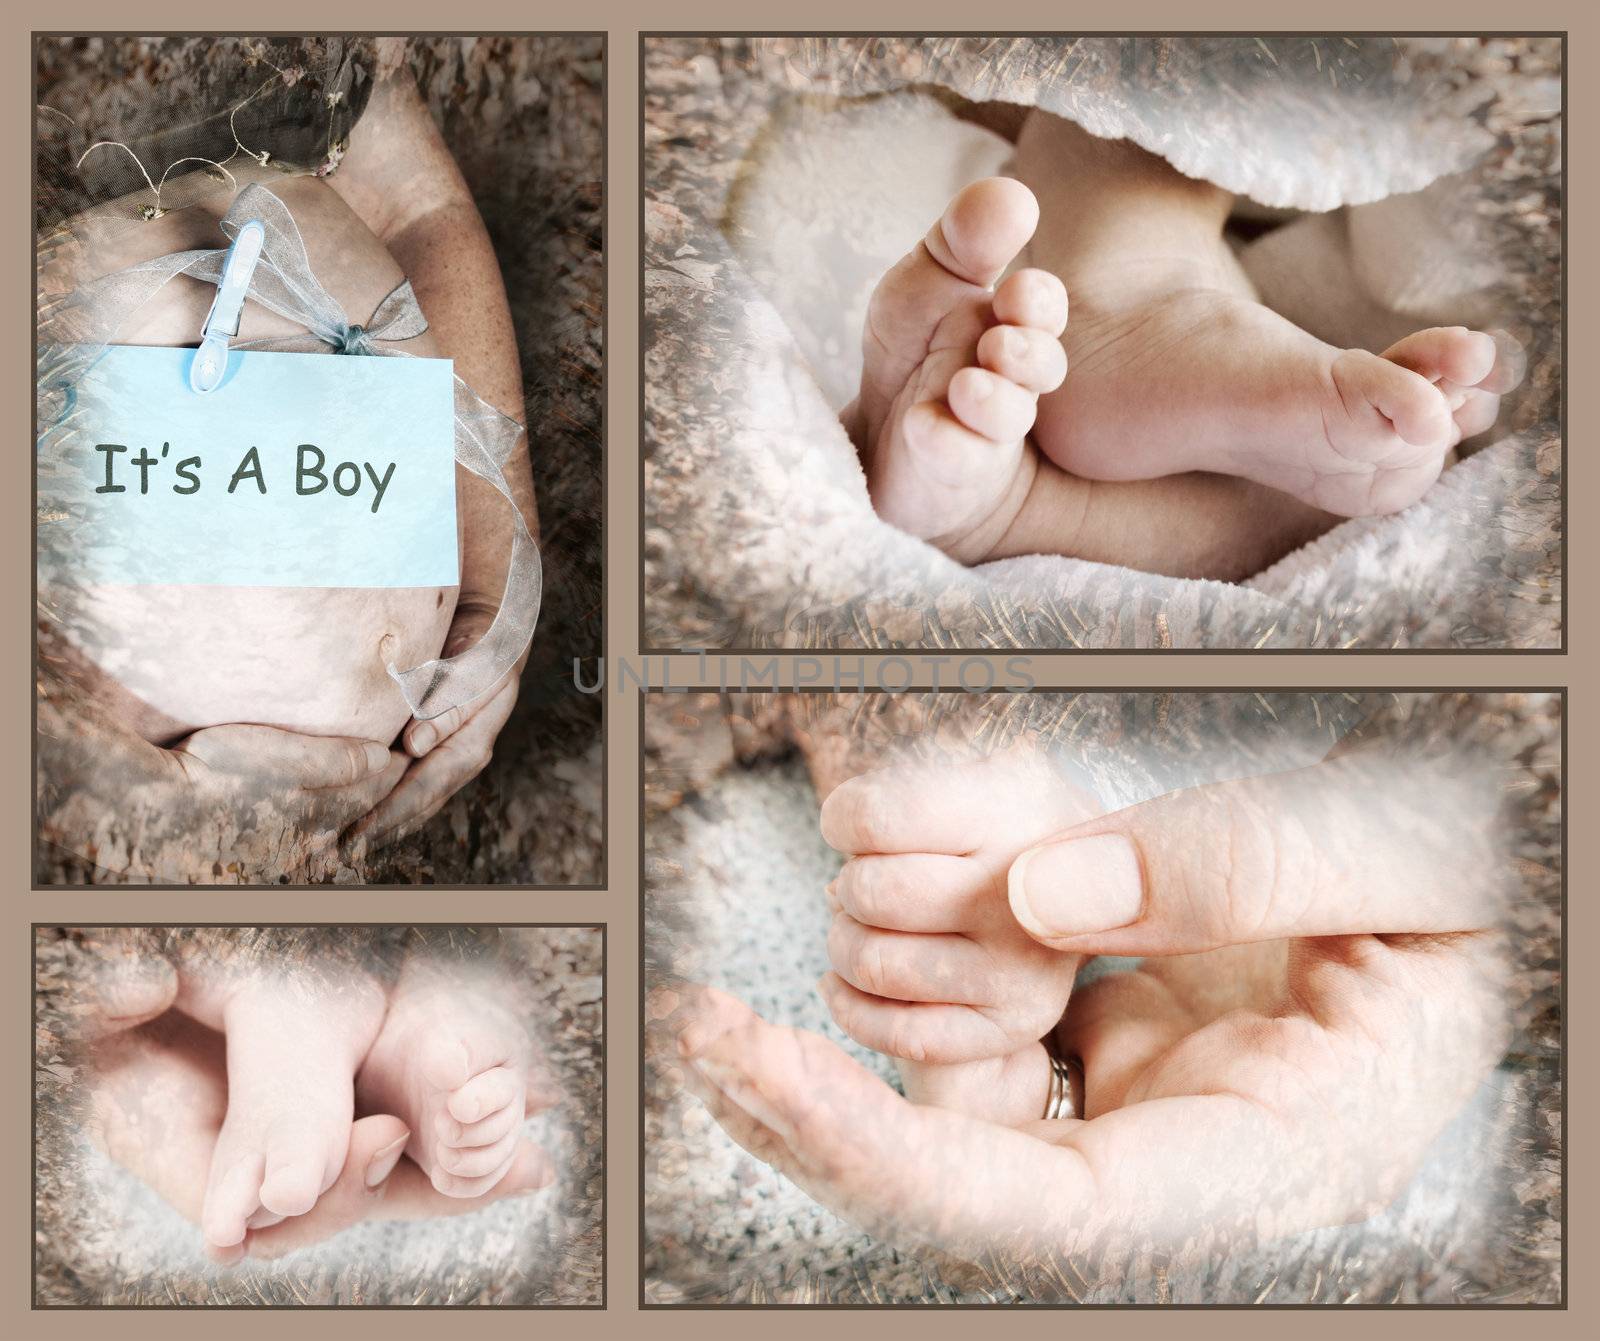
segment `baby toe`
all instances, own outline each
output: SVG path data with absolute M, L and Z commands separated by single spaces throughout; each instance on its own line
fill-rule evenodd
M 287 1217 L 302 1215 L 311 1209 L 326 1185 L 326 1162 L 318 1152 L 298 1147 L 269 1151 L 266 1170 L 261 1187 L 260 1199 L 262 1206 L 272 1213 Z
M 1480 390 L 1497 395 L 1503 395 L 1515 389 L 1521 382 L 1526 372 L 1527 359 L 1525 346 L 1507 331 L 1497 329 L 1485 333 L 1494 341 L 1496 348 L 1496 357 L 1494 365 L 1487 376 L 1477 384 Z
M 514 1103 L 509 1103 L 497 1111 L 474 1123 L 463 1124 L 446 1112 L 440 1115 L 435 1126 L 442 1145 L 460 1148 L 482 1147 L 492 1144 L 519 1125 L 523 1115 Z
M 1490 374 L 1497 360 L 1497 346 L 1493 336 L 1460 326 L 1428 328 L 1415 332 L 1394 344 L 1383 354 L 1386 359 L 1433 382 L 1447 381 L 1466 386 L 1475 385 Z
M 462 1124 L 474 1123 L 513 1103 L 520 1107 L 523 1088 L 520 1075 L 509 1067 L 496 1067 L 479 1074 L 451 1094 L 446 1105 L 450 1115 Z
M 222 1248 L 229 1248 L 242 1242 L 245 1236 L 248 1220 L 260 1207 L 259 1195 L 262 1181 L 263 1161 L 258 1151 L 235 1157 L 232 1163 L 213 1181 L 207 1192 L 201 1216 L 202 1232 L 208 1244 Z
M 992 299 L 992 308 L 996 320 L 1002 323 L 1032 328 L 1058 338 L 1066 328 L 1068 317 L 1068 297 L 1064 284 L 1057 276 L 1041 269 L 1028 268 L 1016 271 L 999 285 Z
M 969 367 L 961 370 L 952 378 L 947 393 L 951 410 L 959 421 L 968 428 L 995 443 L 1015 442 L 1025 437 L 1033 425 L 1037 410 L 1037 400 L 1035 396 L 1007 379 L 981 368 Z
M 514 1150 L 496 1169 L 484 1176 L 470 1177 L 454 1174 L 441 1166 L 436 1166 L 430 1174 L 430 1182 L 434 1189 L 442 1195 L 454 1198 L 470 1198 L 480 1196 L 494 1188 L 511 1168 L 517 1156 Z
M 986 369 L 1034 394 L 1048 393 L 1061 385 L 1067 373 L 1067 355 L 1059 338 L 1044 331 L 1019 326 L 999 325 L 991 328 L 980 338 L 977 349 L 979 363 Z
M 280 1119 L 267 1134 L 260 1202 L 267 1211 L 288 1217 L 305 1214 L 336 1179 L 348 1147 L 348 1119 L 333 1119 L 319 1122 L 311 1115 L 298 1115 L 292 1119 Z
M 1487 333 L 1462 327 L 1450 327 L 1437 330 L 1439 349 L 1434 370 L 1436 378 L 1468 386 L 1476 385 L 1490 375 L 1496 363 L 1498 351 L 1495 340 Z
M 982 434 L 970 428 L 958 418 L 951 407 L 937 401 L 924 401 L 910 407 L 901 418 L 900 431 L 909 458 L 917 475 L 931 486 L 942 489 L 970 489 L 983 483 L 995 468 L 994 444 Z M 893 515 L 885 515 L 890 524 L 899 524 Z
M 1454 419 L 1463 440 L 1473 437 L 1488 430 L 1495 422 L 1498 416 L 1500 400 L 1499 395 L 1476 389 L 1470 389 L 1465 392 L 1462 402 L 1454 411 Z
M 286 1217 L 278 1213 L 267 1210 L 263 1208 L 256 1211 L 247 1221 L 247 1229 L 256 1230 L 267 1228 L 282 1222 Z
M 1394 434 L 1410 446 L 1443 446 L 1455 433 L 1446 397 L 1426 377 L 1388 357 L 1378 357 L 1360 349 L 1341 352 L 1332 367 L 1333 377 L 1346 410 L 1358 425 L 1374 411 L 1388 421 Z M 1394 445 L 1385 432 L 1364 443 L 1363 454 L 1388 455 Z
M 440 1167 L 448 1173 L 460 1178 L 476 1178 L 491 1174 L 509 1161 L 515 1150 L 520 1134 L 513 1129 L 491 1144 L 469 1149 L 443 1147 L 438 1151 L 437 1160 Z

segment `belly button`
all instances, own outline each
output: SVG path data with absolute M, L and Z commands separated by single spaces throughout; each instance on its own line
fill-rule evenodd
M 392 660 L 398 648 L 398 638 L 392 633 L 386 633 L 380 640 L 378 649 L 381 660 L 387 663 Z

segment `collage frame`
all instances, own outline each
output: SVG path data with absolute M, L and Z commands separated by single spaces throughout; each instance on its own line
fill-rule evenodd
M 1536 1327 L 1565 1327 L 1593 1312 L 1582 1278 L 1571 1280 L 1590 1235 L 1582 1168 L 1572 1169 L 1573 1119 L 1589 1109 L 1589 1077 L 1573 1062 L 1593 990 L 1578 972 L 1588 923 L 1570 882 L 1592 867 L 1587 827 L 1573 824 L 1571 789 L 1594 775 L 1585 681 L 1600 682 L 1586 592 L 1572 599 L 1571 577 L 1597 542 L 1571 528 L 1588 496 L 1572 476 L 1572 439 L 1593 421 L 1593 407 L 1570 390 L 1597 320 L 1585 306 L 1595 269 L 1573 253 L 1572 211 L 1589 203 L 1593 172 L 1570 138 L 1593 125 L 1600 100 L 1583 82 L 1584 57 L 1600 30 L 1576 5 L 1535 2 L 1527 29 L 1505 28 L 1505 10 L 1473 0 L 1451 22 L 1360 0 L 1344 28 L 1285 28 L 1282 12 L 1256 0 L 1228 0 L 1215 28 L 1188 28 L 1196 16 L 1169 1 L 1168 17 L 1106 13 L 1120 27 L 1048 26 L 1050 7 L 1027 0 L 997 11 L 995 30 L 959 26 L 972 11 L 934 0 L 926 28 L 906 28 L 909 14 L 821 0 L 812 14 L 759 15 L 724 0 L 690 0 L 678 17 L 602 0 L 571 29 L 511 26 L 545 17 L 484 5 L 441 17 L 405 0 L 380 12 L 275 10 L 262 30 L 207 28 L 205 11 L 185 0 L 183 14 L 132 29 L 128 10 L 106 9 L 107 29 L 59 29 L 60 15 L 37 13 L 23 29 L 33 104 L 41 41 L 78 37 L 597 38 L 600 42 L 598 401 L 597 646 L 561 656 L 575 691 L 597 698 L 597 729 L 589 747 L 598 793 L 598 874 L 581 884 L 484 882 L 183 884 L 171 881 L 118 888 L 47 880 L 40 742 L 39 481 L 33 469 L 12 532 L 19 565 L 27 543 L 29 636 L 16 683 L 26 680 L 29 705 L 12 745 L 23 796 L 11 798 L 12 848 L 28 866 L 25 925 L 13 929 L 13 962 L 28 1015 L 10 1030 L 13 1066 L 30 1071 L 27 1096 L 13 1095 L 14 1218 L 8 1287 L 20 1336 L 165 1335 L 216 1308 L 244 1336 L 273 1336 L 286 1321 L 314 1336 L 435 1330 L 440 1313 L 463 1313 L 469 1334 L 506 1335 L 548 1307 L 579 1337 L 648 1325 L 695 1338 L 747 1329 L 751 1312 L 767 1315 L 761 1326 L 810 1331 L 819 1312 L 848 1332 L 879 1328 L 878 1313 L 905 1311 L 917 1326 L 967 1328 L 972 1312 L 1019 1311 L 1018 1333 L 1053 1335 L 1062 1312 L 1082 1308 L 1142 1336 L 1165 1311 L 1181 1315 L 1174 1325 L 1237 1335 L 1241 1326 L 1280 1327 L 1286 1310 L 1307 1326 L 1490 1327 L 1501 1313 L 1541 1315 Z M 650 199 L 647 58 L 651 41 L 792 38 L 1047 38 L 1068 31 L 1098 38 L 1486 37 L 1560 41 L 1560 440 L 1558 645 L 1535 647 L 1129 647 L 673 646 L 651 642 L 646 463 L 653 432 L 645 370 L 651 353 L 647 221 Z M 1168 1303 L 717 1301 L 651 1299 L 648 1289 L 649 931 L 646 794 L 648 713 L 676 697 L 917 696 L 958 690 L 977 695 L 1551 695 L 1559 712 L 1560 1133 L 1559 1297 L 1528 1302 L 1351 1303 L 1359 1323 L 1323 1323 L 1324 1301 Z M 593 1303 L 245 1303 L 187 1299 L 169 1304 L 42 1301 L 38 937 L 49 930 L 337 928 L 376 930 L 412 927 L 599 932 L 599 1296 Z M 33 203 L 14 212 L 30 266 L 13 310 L 29 299 L 28 329 L 13 364 L 39 362 Z M 989 667 L 989 689 L 939 682 L 961 662 Z M 42 150 L 32 109 L 22 151 L 36 191 Z M 35 388 L 18 378 L 34 442 L 40 440 Z M 882 683 L 889 663 L 912 663 L 911 683 Z M 846 688 L 824 682 L 826 665 L 849 667 Z M 755 682 L 730 683 L 729 669 L 755 666 Z

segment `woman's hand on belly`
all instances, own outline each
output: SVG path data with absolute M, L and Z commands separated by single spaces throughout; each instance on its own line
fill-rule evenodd
M 406 756 L 375 741 L 303 735 L 267 726 L 236 724 L 207 728 L 190 735 L 170 752 L 179 776 L 189 789 L 185 800 L 193 817 L 190 834 L 222 832 L 220 861 L 229 855 L 246 873 L 285 864 L 286 848 L 291 862 L 317 878 L 331 874 L 337 860 L 337 840 L 342 830 L 393 790 L 406 769 Z
M 472 701 L 426 721 L 413 719 L 402 734 L 402 742 L 412 759 L 396 786 L 349 830 L 342 845 L 346 861 L 358 867 L 367 852 L 416 831 L 489 763 L 495 742 L 517 700 L 522 660 L 490 689 Z M 454 657 L 483 637 L 494 617 L 494 610 L 459 606 L 442 655 Z
M 174 883 L 204 883 L 324 879 L 336 871 L 338 834 L 392 791 L 406 769 L 407 757 L 377 741 L 348 736 L 312 736 L 256 724 L 228 724 L 195 731 L 166 749 L 150 744 L 95 699 L 56 680 L 39 701 L 39 829 L 42 840 L 115 878 Z

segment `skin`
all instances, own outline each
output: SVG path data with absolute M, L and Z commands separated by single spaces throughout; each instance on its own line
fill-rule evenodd
M 1078 824 L 1027 851 L 1007 869 L 1008 905 L 1026 937 L 1064 956 L 1146 954 L 1139 970 L 1106 976 L 1077 994 L 1057 1032 L 1061 1047 L 1083 1060 L 1085 1118 L 1047 1122 L 1018 1111 L 1001 1118 L 903 1099 L 820 1037 L 768 1024 L 720 992 L 695 995 L 677 1018 L 682 1077 L 734 1139 L 840 1214 L 897 1243 L 934 1246 L 964 1255 L 1116 1252 L 1131 1247 L 1226 1249 L 1375 1214 L 1402 1190 L 1432 1140 L 1499 1058 L 1507 1036 L 1500 987 L 1501 866 L 1493 839 L 1496 798 L 1461 765 L 1411 769 L 1382 757 L 1343 758 L 1276 779 L 1202 787 Z M 940 852 L 973 823 L 973 799 L 957 786 L 924 806 L 864 807 L 881 824 L 874 846 Z M 1072 880 L 1085 841 L 1108 837 L 1134 847 L 1135 913 L 1125 927 L 1085 931 L 1118 869 L 1099 864 L 1097 884 Z M 1025 899 L 1037 880 L 1065 896 L 1047 925 Z M 903 903 L 935 926 L 942 891 L 906 889 Z M 848 794 L 826 817 L 831 842 L 858 823 Z M 1382 1140 L 1373 1139 L 1373 1115 L 1383 1114 Z
M 46 665 L 60 672 L 41 713 L 41 776 L 72 779 L 47 795 L 42 836 L 128 878 L 166 880 L 269 879 L 284 873 L 315 880 L 420 827 L 485 766 L 515 703 L 521 662 L 478 698 L 430 722 L 368 723 L 367 704 L 392 697 L 392 684 L 360 690 L 351 706 L 363 734 L 383 747 L 385 758 L 335 790 L 328 777 L 352 748 L 347 740 L 319 746 L 316 736 L 352 734 L 316 722 L 302 746 L 241 763 L 220 780 L 191 764 L 215 750 L 203 730 L 152 710 L 45 632 Z M 374 237 L 392 271 L 378 297 L 403 274 L 410 278 L 431 327 L 417 352 L 452 356 L 458 373 L 490 404 L 521 423 L 522 397 L 515 341 L 496 262 L 471 197 L 401 62 L 403 44 L 380 43 L 380 77 L 339 170 L 323 183 L 269 176 L 274 191 L 293 193 L 315 258 L 320 233 L 314 222 L 330 200 Z M 457 653 L 476 642 L 491 623 L 503 590 L 512 524 L 502 496 L 474 476 L 458 470 L 458 505 L 462 539 L 462 583 L 453 610 L 439 600 L 437 635 L 422 612 L 394 616 L 399 638 L 437 639 L 414 654 L 388 646 L 404 662 Z M 180 334 L 134 330 L 120 338 L 170 343 L 190 341 L 207 299 L 194 284 L 168 311 L 147 314 Z M 503 469 L 529 530 L 538 533 L 526 437 Z M 204 209 L 177 211 L 147 227 L 175 231 L 169 247 L 213 244 L 178 235 L 204 220 Z M 40 280 L 43 295 L 71 285 L 66 272 L 83 260 L 69 253 L 51 255 Z M 246 305 L 246 334 L 275 334 L 282 321 Z M 95 775 L 117 778 L 115 810 L 95 805 Z M 336 293 L 349 312 L 369 312 L 373 300 Z M 340 683 L 326 656 L 304 658 Z M 96 258 L 99 272 L 116 268 L 114 251 Z M 230 164 L 240 182 L 250 178 L 250 163 Z M 382 662 L 362 648 L 364 675 Z M 222 613 L 217 634 L 239 624 Z M 323 621 L 335 641 L 343 620 Z M 349 266 L 324 270 L 342 282 Z M 137 619 L 134 627 L 168 623 Z
M 533 1046 L 521 1021 L 506 1004 L 504 985 L 489 978 L 475 978 L 459 967 L 445 973 L 437 964 L 408 960 L 390 998 L 383 1026 L 356 1075 L 356 1098 L 361 1110 L 399 1114 L 411 1132 L 404 1151 L 442 1196 L 471 1199 L 485 1195 L 513 1171 L 521 1144 L 520 1128 L 524 1113 L 550 1106 L 555 1094 L 535 1061 Z
M 105 713 L 101 703 L 46 689 L 39 703 L 40 830 L 43 841 L 92 856 L 98 868 L 135 880 L 212 883 L 248 879 L 263 872 L 303 872 L 307 879 L 330 878 L 340 866 L 340 834 L 390 794 L 409 765 L 407 755 L 376 742 L 343 737 L 317 737 L 256 725 L 226 725 L 195 732 L 169 750 L 153 745 Z

